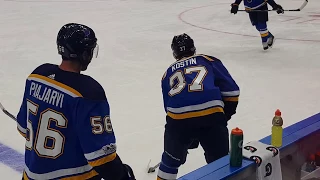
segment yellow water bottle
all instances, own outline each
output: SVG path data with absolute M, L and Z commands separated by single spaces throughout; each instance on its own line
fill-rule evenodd
M 275 113 L 275 115 L 272 121 L 272 125 L 271 141 L 271 145 L 275 146 L 276 147 L 280 147 L 282 146 L 283 130 L 282 126 L 283 124 L 283 120 L 281 116 L 281 112 L 278 108 Z

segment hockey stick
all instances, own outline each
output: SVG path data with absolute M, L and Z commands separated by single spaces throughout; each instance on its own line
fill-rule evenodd
M 160 166 L 161 162 L 160 162 L 154 166 L 152 167 L 150 167 L 150 165 L 151 159 L 148 164 L 147 172 L 150 173 L 155 172 L 156 169 Z
M 300 11 L 308 4 L 308 0 L 304 0 L 303 4 L 299 7 L 301 8 L 295 9 L 283 10 L 286 11 Z M 263 12 L 274 11 L 278 11 L 276 10 L 239 10 L 237 11 L 248 12 Z
M 0 108 L 3 112 L 5 114 L 14 120 L 17 121 L 16 117 L 6 110 L 2 104 L 1 103 L 0 101 Z
M 160 162 L 154 166 L 150 167 L 151 160 L 150 158 L 147 168 L 147 172 L 150 173 L 155 172 L 156 169 L 160 166 L 161 162 Z M 187 154 L 189 154 L 189 151 L 187 151 Z

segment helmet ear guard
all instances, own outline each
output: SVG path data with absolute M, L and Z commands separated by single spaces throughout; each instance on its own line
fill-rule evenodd
M 88 65 L 90 64 L 92 57 L 93 56 L 89 54 L 88 51 L 84 51 L 82 54 L 79 59 L 80 59 L 81 68 L 82 70 L 86 70 Z
M 98 56 L 99 49 L 99 45 L 97 43 L 93 49 L 86 49 L 79 58 L 80 62 L 80 63 L 82 66 L 83 70 L 86 70 L 88 65 L 91 63 L 93 57 L 97 58 Z

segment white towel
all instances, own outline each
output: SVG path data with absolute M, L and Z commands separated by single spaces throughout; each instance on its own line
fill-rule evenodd
M 276 147 L 262 143 L 258 141 L 253 141 L 248 143 L 243 146 L 243 155 L 244 157 L 255 161 L 257 165 L 256 176 L 257 174 L 257 180 L 282 180 L 281 166 L 280 161 L 280 152 Z

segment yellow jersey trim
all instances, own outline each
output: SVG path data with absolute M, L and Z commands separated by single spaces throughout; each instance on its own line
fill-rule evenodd
M 170 113 L 172 112 L 167 112 L 167 115 L 172 118 L 178 120 L 180 120 L 190 118 L 203 116 L 208 115 L 219 112 L 222 112 L 223 114 L 224 111 L 222 107 L 214 107 L 212 108 L 211 108 L 204 110 L 193 112 L 189 112 L 180 114 Z
M 26 134 L 22 132 L 17 128 L 18 132 L 24 137 L 26 138 Z
M 70 92 L 71 92 L 79 97 L 83 97 L 82 94 L 73 88 L 64 84 L 49 78 L 41 75 L 36 74 L 32 74 L 28 76 L 31 78 L 35 78 L 40 79 L 47 82 L 51 83 L 61 88 Z
M 261 34 L 261 37 L 266 37 L 270 34 L 268 32 L 266 33 Z
M 239 97 L 224 97 L 223 99 L 224 101 L 237 102 L 239 101 Z
M 61 178 L 61 180 L 82 180 L 91 178 L 98 175 L 98 173 L 94 170 L 92 170 L 88 172 L 80 175 L 70 176 L 72 177 Z
M 209 61 L 215 61 L 213 59 L 205 55 L 200 55 Z
M 29 180 L 28 176 L 26 174 L 24 170 L 23 175 L 23 180 Z
M 93 166 L 93 167 L 102 165 L 112 161 L 116 158 L 116 155 L 117 157 L 116 153 L 113 153 L 109 155 L 99 159 L 92 161 L 87 162 L 92 166 Z

